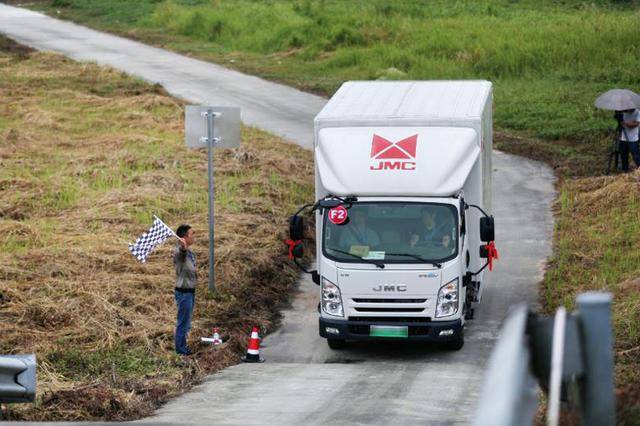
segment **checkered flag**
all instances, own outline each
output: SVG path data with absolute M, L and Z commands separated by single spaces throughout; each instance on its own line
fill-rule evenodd
M 154 215 L 154 221 L 152 226 L 149 231 L 141 235 L 134 244 L 129 244 L 129 251 L 141 262 L 146 262 L 146 258 L 153 249 L 164 242 L 168 238 L 172 236 L 177 236 L 172 229 L 162 222 L 158 217 Z

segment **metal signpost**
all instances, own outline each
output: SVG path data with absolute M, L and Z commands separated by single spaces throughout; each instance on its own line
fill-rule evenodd
M 209 279 L 208 288 L 210 292 L 215 292 L 214 251 L 214 182 L 213 159 L 213 148 L 236 148 L 240 146 L 240 107 L 220 107 L 188 105 L 185 110 L 185 142 L 188 148 L 208 148 L 208 197 L 209 219 Z

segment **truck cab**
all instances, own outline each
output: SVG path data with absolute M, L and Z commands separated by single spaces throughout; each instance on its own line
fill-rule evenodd
M 316 223 L 316 266 L 313 279 L 320 285 L 319 332 L 335 350 L 354 340 L 389 339 L 425 340 L 442 343 L 455 350 L 464 345 L 464 325 L 481 299 L 485 268 L 496 254 L 493 244 L 493 219 L 490 215 L 491 179 L 491 84 L 485 81 L 389 82 L 345 82 L 315 119 L 316 202 L 311 205 Z M 301 219 L 296 215 L 291 219 L 293 244 L 300 239 Z

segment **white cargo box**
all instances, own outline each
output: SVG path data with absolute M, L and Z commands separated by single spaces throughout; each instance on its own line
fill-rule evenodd
M 450 196 L 470 185 L 475 186 L 473 198 L 490 210 L 492 131 L 492 84 L 487 81 L 357 81 L 344 83 L 315 118 L 316 189 L 318 197 L 328 194 L 370 196 Z

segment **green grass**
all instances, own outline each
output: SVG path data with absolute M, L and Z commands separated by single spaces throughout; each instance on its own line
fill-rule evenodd
M 495 121 L 497 128 L 527 138 L 536 138 L 533 144 L 513 143 L 507 138 L 498 140 L 500 148 L 549 161 L 566 175 L 591 175 L 600 173 L 603 168 L 607 137 L 612 128 L 611 114 L 593 109 L 592 102 L 598 94 L 613 87 L 626 87 L 638 90 L 640 86 L 640 50 L 636 46 L 640 10 L 636 1 L 597 1 L 588 3 L 576 0 L 554 2 L 546 0 L 412 1 L 399 2 L 388 0 L 363 1 L 209 0 L 138 1 L 58 0 L 38 6 L 56 15 L 126 35 L 329 96 L 347 79 L 488 79 L 495 83 Z
M 106 374 L 114 374 L 121 377 L 126 378 L 157 374 L 160 369 L 175 369 L 176 366 L 163 360 L 157 360 L 153 354 L 140 347 L 128 347 L 119 345 L 110 349 L 102 349 L 88 353 L 80 349 L 68 348 L 51 352 L 47 356 L 45 362 L 55 367 L 57 373 L 71 379 L 81 381 L 88 381 Z

